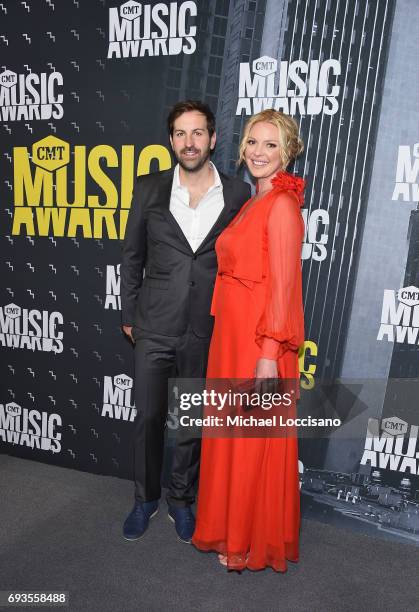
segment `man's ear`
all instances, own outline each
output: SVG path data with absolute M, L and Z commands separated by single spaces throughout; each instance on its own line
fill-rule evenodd
M 172 149 L 174 148 L 173 145 L 173 139 L 171 134 L 169 137 L 169 138 Z
M 215 147 L 216 141 L 216 134 L 214 131 L 214 133 L 211 137 L 210 142 L 210 147 L 212 151 Z

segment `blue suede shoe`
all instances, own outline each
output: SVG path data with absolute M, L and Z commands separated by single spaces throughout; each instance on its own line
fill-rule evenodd
M 136 540 L 142 537 L 147 529 L 151 518 L 157 514 L 158 510 L 158 501 L 152 501 L 150 502 L 135 502 L 134 508 L 128 516 L 124 523 L 123 530 L 123 535 L 126 540 Z
M 177 507 L 169 505 L 168 515 L 170 520 L 175 523 L 175 528 L 178 538 L 183 542 L 190 543 L 193 534 L 195 529 L 195 519 L 190 508 L 191 507 Z

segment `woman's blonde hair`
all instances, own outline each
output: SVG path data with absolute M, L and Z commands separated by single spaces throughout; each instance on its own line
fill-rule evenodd
M 244 132 L 239 148 L 239 158 L 237 163 L 240 164 L 244 161 L 244 154 L 250 131 L 255 124 L 261 122 L 267 122 L 272 124 L 278 128 L 282 162 L 284 171 L 291 161 L 295 160 L 304 150 L 304 144 L 299 135 L 298 125 L 294 119 L 280 111 L 271 109 L 267 109 L 256 114 L 249 118 L 245 125 Z

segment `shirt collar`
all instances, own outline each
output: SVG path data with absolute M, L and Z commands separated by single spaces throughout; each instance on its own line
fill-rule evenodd
M 180 184 L 179 170 L 180 168 L 179 164 L 176 164 L 174 171 L 172 187 L 172 190 L 185 189 L 185 187 Z M 210 165 L 214 172 L 214 184 L 210 187 L 209 191 L 216 188 L 222 187 L 222 183 L 217 169 L 214 164 L 210 160 Z

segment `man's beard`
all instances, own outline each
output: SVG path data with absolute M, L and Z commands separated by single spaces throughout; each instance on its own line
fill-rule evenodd
M 211 150 L 209 146 L 202 155 L 202 156 L 192 161 L 188 164 L 184 162 L 186 161 L 179 155 L 175 153 L 176 158 L 180 166 L 187 172 L 197 172 L 202 169 L 209 159 Z M 192 149 L 182 149 L 181 154 Z M 193 149 L 195 151 L 199 150 Z

